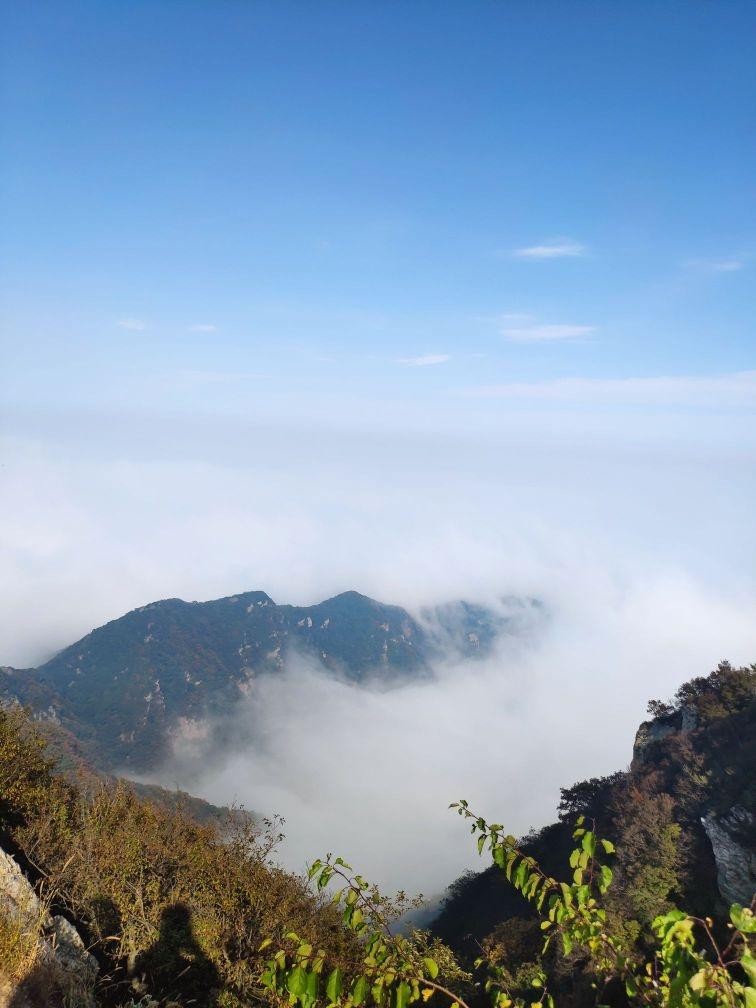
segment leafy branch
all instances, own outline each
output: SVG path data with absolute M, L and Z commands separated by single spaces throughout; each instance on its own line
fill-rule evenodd
M 642 960 L 629 952 L 610 927 L 604 902 L 613 880 L 613 870 L 607 862 L 616 852 L 612 841 L 596 836 L 595 826 L 578 817 L 573 835 L 576 845 L 570 856 L 571 883 L 550 877 L 500 824 L 486 822 L 463 799 L 449 806 L 470 823 L 481 856 L 487 848 L 494 864 L 504 872 L 509 882 L 537 911 L 544 940 L 541 955 L 528 980 L 530 991 L 527 999 L 512 991 L 510 975 L 484 954 L 474 964 L 484 977 L 480 984 L 495 1008 L 555 1008 L 555 996 L 550 990 L 545 957 L 550 948 L 555 955 L 581 954 L 595 979 L 594 988 L 604 990 L 613 982 L 622 983 L 629 1002 L 651 1008 L 756 1008 L 756 962 L 750 942 L 756 930 L 753 908 L 731 907 L 730 915 L 731 938 L 724 950 L 717 947 L 710 919 L 694 917 L 676 909 L 655 919 L 651 928 L 659 944 L 650 959 Z M 438 995 L 451 1002 L 451 1008 L 470 1008 L 460 992 L 471 982 L 446 946 L 422 932 L 394 933 L 391 924 L 414 904 L 403 892 L 391 901 L 342 860 L 331 856 L 313 862 L 308 880 L 320 894 L 335 882 L 339 887 L 330 898 L 351 941 L 339 962 L 327 961 L 327 954 L 289 931 L 267 961 L 260 981 L 271 999 L 279 1006 L 354 1008 L 369 1004 L 381 1008 L 403 1008 Z M 261 950 L 275 946 L 271 936 L 262 943 Z M 699 934 L 703 934 L 705 950 L 698 949 Z
M 447 947 L 417 930 L 407 935 L 392 933 L 392 922 L 418 903 L 400 892 L 393 901 L 384 896 L 344 861 L 329 854 L 325 860 L 315 860 L 307 876 L 317 892 L 323 892 L 335 879 L 341 886 L 331 897 L 332 904 L 340 910 L 342 926 L 355 938 L 355 954 L 350 961 L 326 965 L 326 952 L 302 941 L 296 933 L 288 932 L 282 945 L 267 962 L 260 981 L 278 1003 L 313 1008 L 318 1003 L 356 1008 L 369 1001 L 380 1008 L 405 1008 L 418 1000 L 426 1001 L 436 993 L 444 995 L 458 1008 L 470 1008 L 460 995 L 441 981 L 467 980 Z M 268 937 L 260 948 L 269 948 L 273 943 Z

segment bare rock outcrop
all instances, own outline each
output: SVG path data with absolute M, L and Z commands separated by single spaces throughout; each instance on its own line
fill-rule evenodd
M 738 903 L 748 907 L 756 892 L 756 851 L 744 841 L 746 836 L 753 833 L 756 817 L 744 807 L 736 805 L 724 816 L 707 815 L 702 819 L 702 823 L 711 844 L 717 868 L 717 883 L 721 896 L 727 904 Z
M 64 1008 L 93 1008 L 95 1002 L 92 993 L 98 969 L 96 960 L 87 950 L 75 927 L 63 917 L 50 915 L 14 859 L 0 848 L 0 1008 Z
M 659 742 L 676 733 L 689 733 L 697 727 L 698 719 L 695 708 L 690 705 L 684 704 L 677 710 L 673 711 L 666 715 L 658 716 L 648 721 L 642 722 L 636 733 L 633 749 L 633 764 L 637 765 L 645 760 L 650 746 L 655 742 Z

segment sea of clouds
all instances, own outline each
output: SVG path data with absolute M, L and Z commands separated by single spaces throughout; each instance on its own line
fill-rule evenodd
M 516 416 L 495 435 L 424 431 L 344 434 L 344 430 L 276 428 L 231 421 L 165 420 L 159 429 L 123 417 L 91 426 L 85 448 L 79 421 L 47 426 L 26 421 L 6 434 L 0 586 L 4 624 L 0 662 L 29 665 L 128 609 L 160 597 L 208 598 L 261 588 L 281 602 L 309 603 L 350 588 L 419 612 L 421 606 L 458 599 L 491 604 L 505 594 L 541 599 L 544 618 L 499 644 L 486 660 L 439 663 L 432 679 L 387 689 L 376 682 L 356 688 L 296 659 L 282 676 L 263 679 L 238 711 L 233 748 L 188 761 L 179 755 L 159 776 L 218 803 L 236 803 L 287 819 L 281 861 L 295 869 L 327 851 L 336 851 L 383 884 L 434 895 L 475 860 L 466 830 L 446 806 L 459 796 L 517 833 L 553 820 L 561 786 L 627 766 L 648 698 L 668 698 L 683 680 L 706 673 L 723 657 L 739 663 L 756 660 L 756 548 L 753 446 L 738 435 L 737 418 L 604 418 Z

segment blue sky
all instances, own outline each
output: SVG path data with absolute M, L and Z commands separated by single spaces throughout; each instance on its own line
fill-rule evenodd
M 752 58 L 756 13 L 751 3 L 197 3 L 12 3 L 6 7 L 4 37 L 2 213 L 5 402 L 22 408 L 226 412 L 263 419 L 331 417 L 335 425 L 369 424 L 360 406 L 384 402 L 408 425 L 427 411 L 475 428 L 496 426 L 496 411 L 528 401 L 569 401 L 570 410 L 608 401 L 665 409 L 754 408 L 754 377 L 720 378 L 753 370 L 756 249 L 756 67 Z M 661 377 L 678 379 L 674 386 L 592 386 L 591 381 Z M 692 392 L 681 378 L 716 379 Z
M 636 564 L 642 578 L 659 563 L 702 583 L 756 587 L 754 301 L 756 294 L 756 8 L 752 3 L 342 2 L 24 2 L 5 4 L 2 29 L 1 288 L 0 601 L 9 616 L 0 661 L 27 662 L 128 608 L 168 595 L 202 598 L 256 587 L 302 603 L 351 587 L 406 604 L 499 591 L 542 594 L 568 570 L 600 569 L 610 579 Z

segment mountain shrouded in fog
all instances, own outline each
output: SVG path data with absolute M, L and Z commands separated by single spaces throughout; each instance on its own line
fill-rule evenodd
M 253 591 L 207 602 L 187 602 L 173 598 L 145 605 L 95 630 L 36 669 L 0 668 L 0 690 L 70 729 L 100 766 L 144 771 L 156 768 L 170 753 L 173 739 L 207 731 L 206 720 L 228 718 L 237 702 L 253 695 L 256 677 L 282 673 L 293 654 L 305 659 L 344 681 L 391 684 L 431 676 L 433 662 L 488 656 L 497 635 L 518 632 L 541 613 L 541 606 L 530 600 L 504 599 L 496 609 L 457 602 L 422 610 L 416 617 L 398 606 L 386 605 L 351 590 L 313 606 L 277 605 L 265 592 Z

